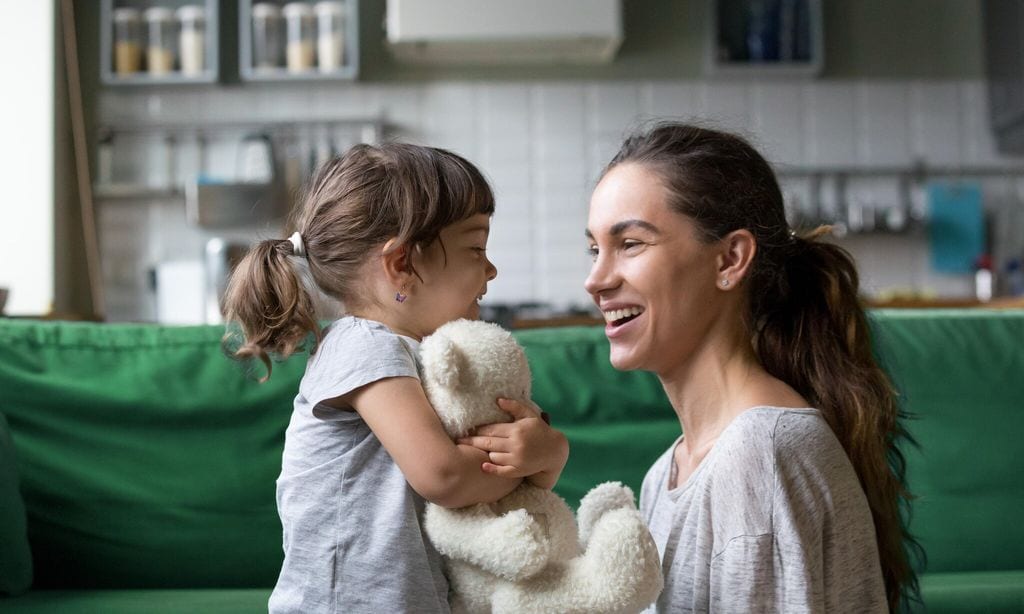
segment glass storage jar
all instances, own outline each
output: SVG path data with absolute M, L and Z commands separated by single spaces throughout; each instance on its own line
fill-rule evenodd
M 113 11 L 114 40 L 114 72 L 120 76 L 126 76 L 140 71 L 142 66 L 142 47 L 143 43 L 141 15 L 137 9 L 131 8 L 120 8 Z
M 144 12 L 144 17 L 147 24 L 147 32 L 148 36 L 146 57 L 147 69 L 150 75 L 165 75 L 175 70 L 175 38 L 176 30 L 174 14 L 171 8 L 163 7 L 151 7 Z
M 282 13 L 280 7 L 272 3 L 262 2 L 252 5 L 252 68 L 256 70 L 272 70 L 284 66 L 284 39 Z
M 343 2 L 334 0 L 318 2 L 314 7 L 317 19 L 317 62 L 320 72 L 331 72 L 340 68 L 344 61 L 344 32 L 345 6 Z
M 206 31 L 206 15 L 204 7 L 197 5 L 185 5 L 176 10 L 179 26 L 179 49 L 181 72 L 187 76 L 198 76 L 202 74 L 205 66 Z
M 314 33 L 315 25 L 313 7 L 305 2 L 293 2 L 285 5 L 283 11 L 287 26 L 287 42 L 286 55 L 288 71 L 297 73 L 309 71 L 313 68 L 315 58 Z

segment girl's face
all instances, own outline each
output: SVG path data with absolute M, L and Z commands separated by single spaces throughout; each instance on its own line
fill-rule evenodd
M 486 255 L 490 219 L 487 214 L 477 214 L 449 226 L 441 231 L 439 238 L 415 258 L 416 268 L 422 278 L 422 282 L 417 281 L 414 299 L 408 306 L 412 309 L 416 320 L 416 333 L 421 337 L 428 335 L 445 323 L 460 318 L 479 319 L 479 300 L 486 292 L 488 282 L 496 277 L 497 271 Z
M 701 243 L 693 220 L 671 210 L 668 204 L 669 193 L 655 173 L 638 164 L 625 163 L 613 168 L 600 182 L 591 197 L 587 234 L 594 263 L 584 285 L 605 317 L 607 336 L 611 344 L 610 362 L 619 370 L 643 369 L 666 375 L 687 362 L 704 343 L 720 305 L 716 290 L 718 253 L 715 245 Z

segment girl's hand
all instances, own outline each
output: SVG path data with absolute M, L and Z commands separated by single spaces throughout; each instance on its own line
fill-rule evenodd
M 475 447 L 487 453 L 489 462 L 482 463 L 482 471 L 504 477 L 513 478 L 525 477 L 536 486 L 551 489 L 557 481 L 568 457 L 568 442 L 562 433 L 551 427 L 542 419 L 540 410 L 534 405 L 507 399 L 497 399 L 498 407 L 513 417 L 515 422 L 485 425 L 477 428 L 472 436 L 460 438 L 457 443 Z

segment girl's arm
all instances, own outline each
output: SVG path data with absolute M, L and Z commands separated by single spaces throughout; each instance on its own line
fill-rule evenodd
M 444 507 L 455 508 L 477 503 L 493 502 L 511 492 L 522 481 L 517 477 L 485 472 L 480 468 L 488 459 L 486 452 L 469 445 L 457 445 L 449 438 L 417 379 L 410 377 L 391 377 L 371 383 L 327 403 L 333 406 L 354 408 L 365 421 L 397 464 L 412 488 L 427 500 Z
M 509 399 L 498 399 L 498 406 L 513 417 L 515 421 L 510 423 L 495 423 L 477 428 L 472 436 L 458 439 L 459 443 L 476 447 L 488 454 L 488 462 L 483 463 L 483 470 L 496 475 L 515 478 L 526 477 L 529 482 L 541 488 L 550 489 L 556 484 L 568 458 L 569 448 L 567 440 L 561 432 L 549 426 L 536 406 Z

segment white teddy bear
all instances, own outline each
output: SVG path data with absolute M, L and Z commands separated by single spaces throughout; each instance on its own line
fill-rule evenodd
M 551 612 L 592 614 L 638 612 L 653 602 L 664 586 L 657 549 L 636 508 L 631 489 L 616 482 L 600 484 L 582 499 L 578 512 L 579 530 L 571 510 L 558 495 L 524 481 L 516 490 L 493 504 L 480 504 L 453 510 L 428 503 L 425 515 L 425 532 L 445 559 L 452 591 L 452 611 L 510 613 Z M 444 325 L 421 343 L 423 387 L 450 437 L 463 437 L 475 426 L 512 420 L 495 405 L 498 397 L 527 401 L 530 397 L 530 374 L 525 354 L 511 334 L 496 325 L 477 321 L 460 320 Z

